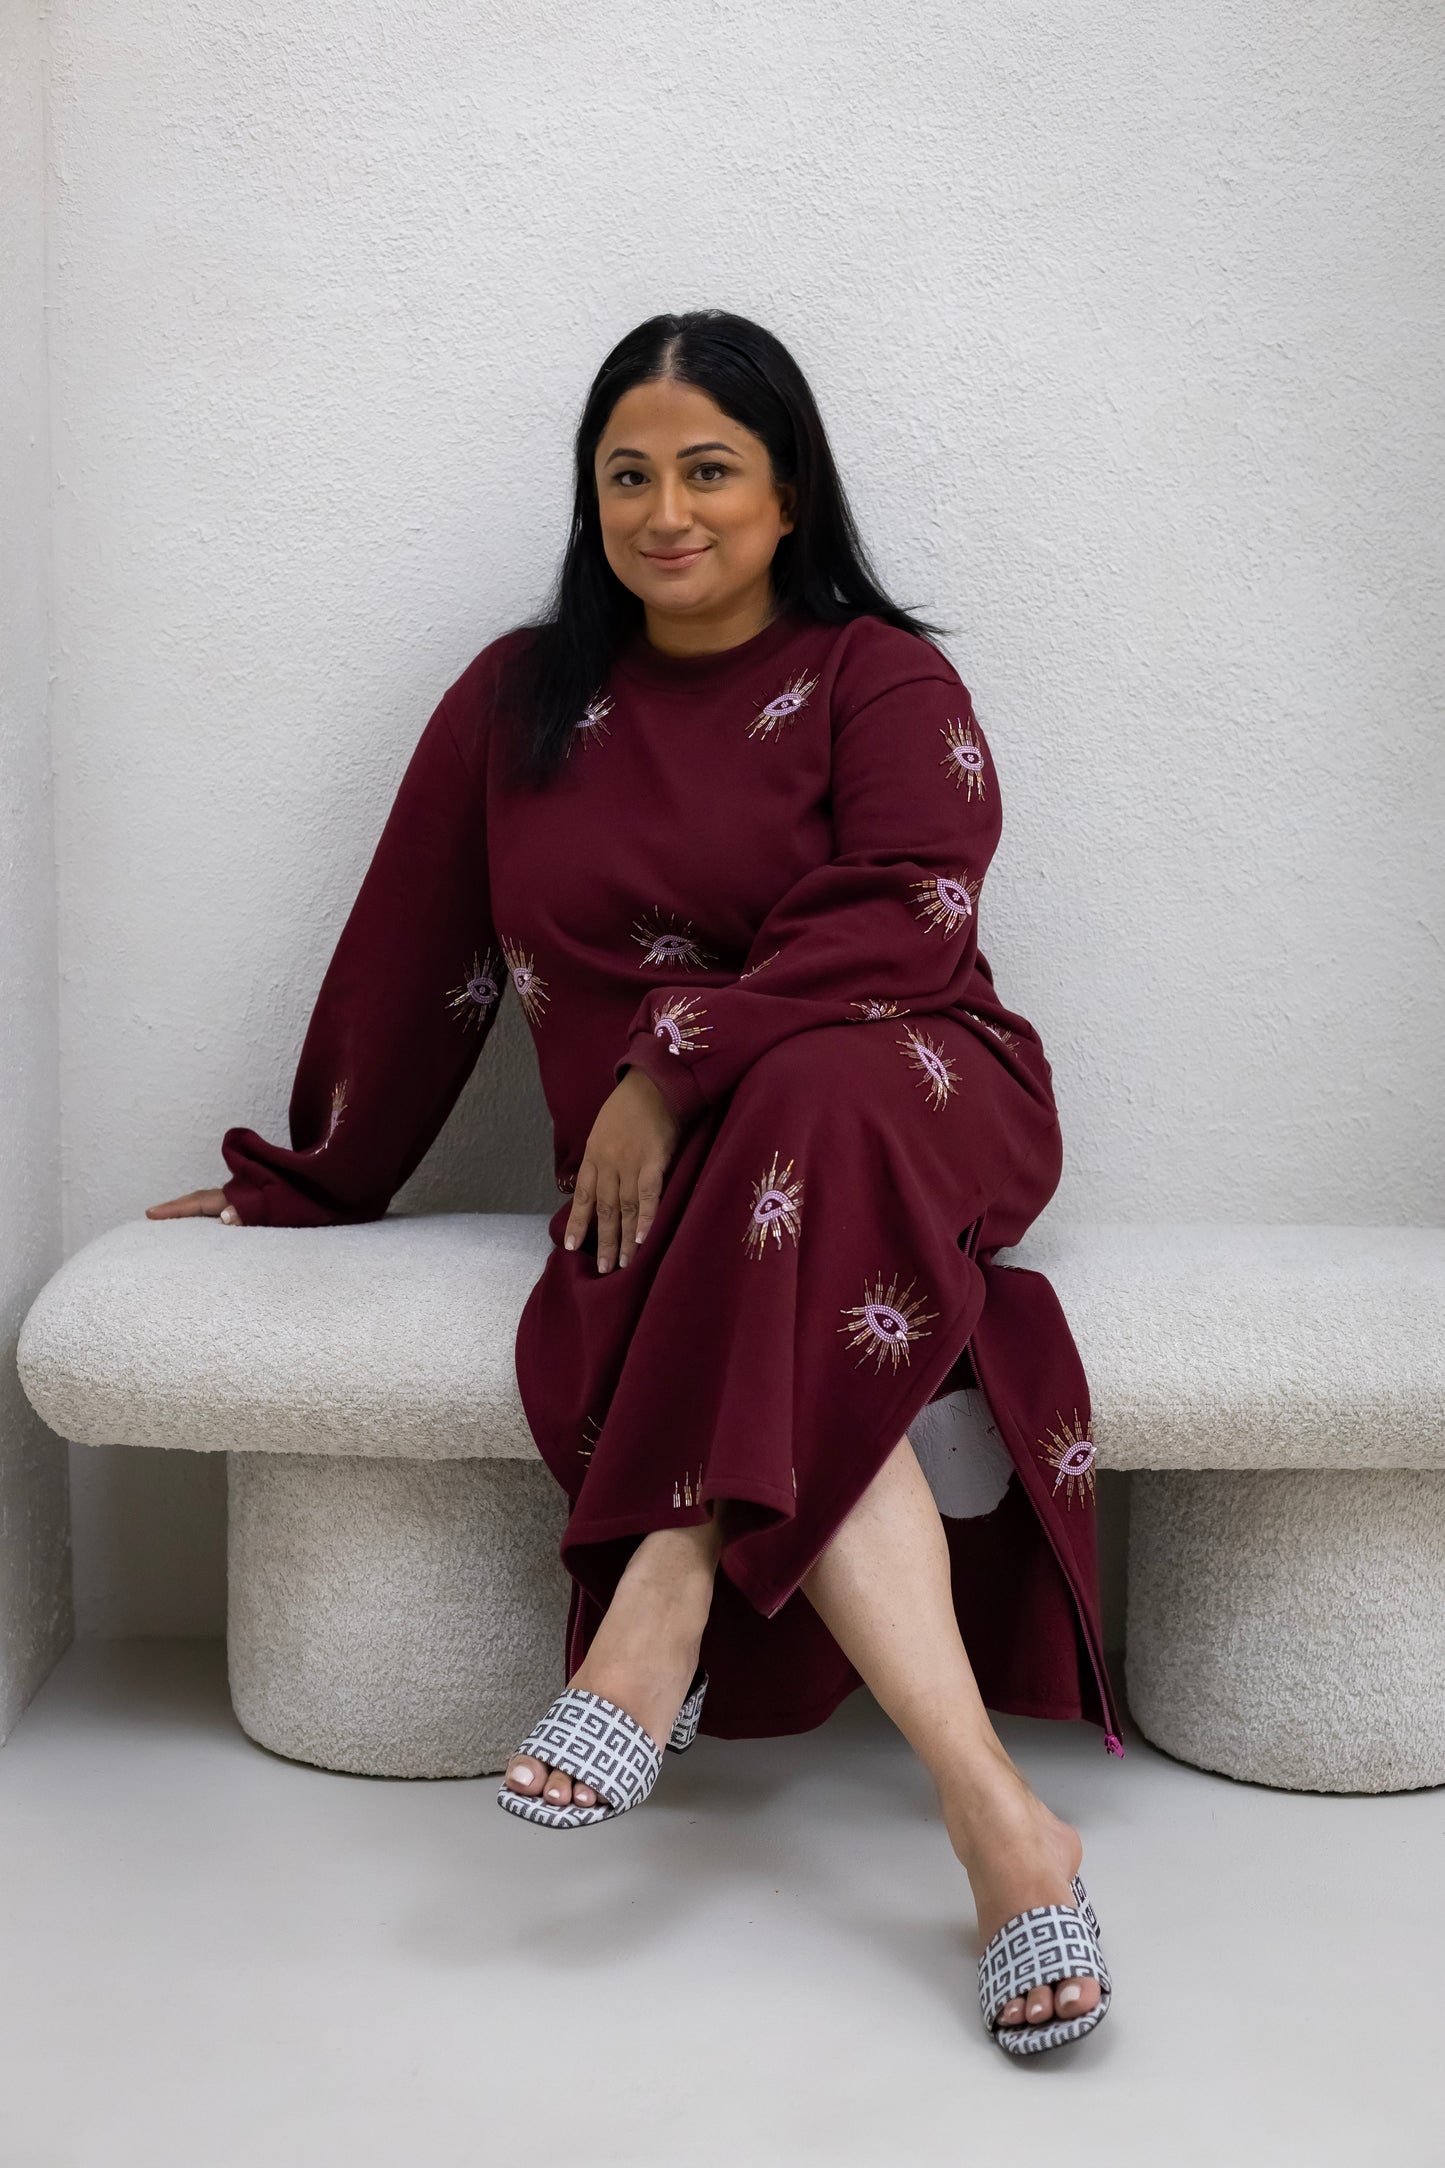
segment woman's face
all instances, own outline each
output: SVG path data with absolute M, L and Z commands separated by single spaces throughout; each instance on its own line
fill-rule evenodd
M 792 530 L 794 491 L 774 484 L 766 445 L 698 388 L 666 378 L 636 385 L 617 401 L 598 441 L 595 468 L 602 538 L 608 564 L 651 614 L 708 620 L 767 606 L 771 590 L 770 567 L 779 538 Z

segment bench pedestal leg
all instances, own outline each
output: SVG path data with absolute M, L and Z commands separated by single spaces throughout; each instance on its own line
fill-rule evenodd
M 567 1502 L 543 1463 L 506 1460 L 394 1461 L 355 1457 L 233 1453 L 228 1455 L 228 1665 L 234 1713 L 252 1739 L 284 1756 L 340 1771 L 390 1777 L 459 1777 L 499 1771 L 562 1685 L 569 1581 L 557 1555 Z
M 1413 1471 L 1267 1471 L 1135 1472 L 1131 1482 L 1126 1688 L 1131 1713 L 1145 1736 L 1172 1756 L 1210 1770 L 1284 1789 L 1381 1792 L 1445 1784 L 1445 1474 Z

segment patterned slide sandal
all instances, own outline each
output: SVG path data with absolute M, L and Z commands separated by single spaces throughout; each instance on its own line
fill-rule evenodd
M 1101 2021 L 1110 2006 L 1112 1985 L 1101 1951 L 1099 1924 L 1079 1876 L 1071 1884 L 1078 1908 L 1055 1904 L 1034 1907 L 1010 1918 L 991 1938 L 979 1962 L 979 1988 L 984 2024 L 1002 2049 L 1013 2055 L 1037 2054 L 1082 2037 Z M 997 2017 L 1010 1999 L 1027 1996 L 1033 1988 L 1069 1977 L 1096 1977 L 1102 1985 L 1099 2001 L 1092 2009 L 1077 2018 L 1053 2018 L 1030 2024 L 1026 2019 L 1015 2026 L 998 2026 Z
M 662 1754 L 646 1729 L 619 1706 L 589 1690 L 566 1687 L 515 1752 L 531 1756 L 593 1788 L 599 1799 L 592 1807 L 552 1803 L 511 1790 L 504 1777 L 497 1795 L 498 1805 L 521 1818 L 551 1829 L 570 1829 L 601 1822 L 643 1802 L 655 1784 L 662 1765 Z M 665 1745 L 674 1752 L 686 1751 L 696 1737 L 708 1676 L 699 1664 Z

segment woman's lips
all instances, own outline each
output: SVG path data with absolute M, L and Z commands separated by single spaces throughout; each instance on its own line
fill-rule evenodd
M 704 545 L 692 550 L 675 553 L 668 553 L 644 551 L 642 553 L 647 560 L 659 566 L 681 566 L 691 562 L 704 553 L 708 546 Z

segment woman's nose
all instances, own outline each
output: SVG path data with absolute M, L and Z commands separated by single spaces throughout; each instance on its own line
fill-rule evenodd
M 651 524 L 660 534 L 673 534 L 685 530 L 691 523 L 692 515 L 682 483 L 675 477 L 665 476 L 660 482 L 657 495 L 652 509 Z

